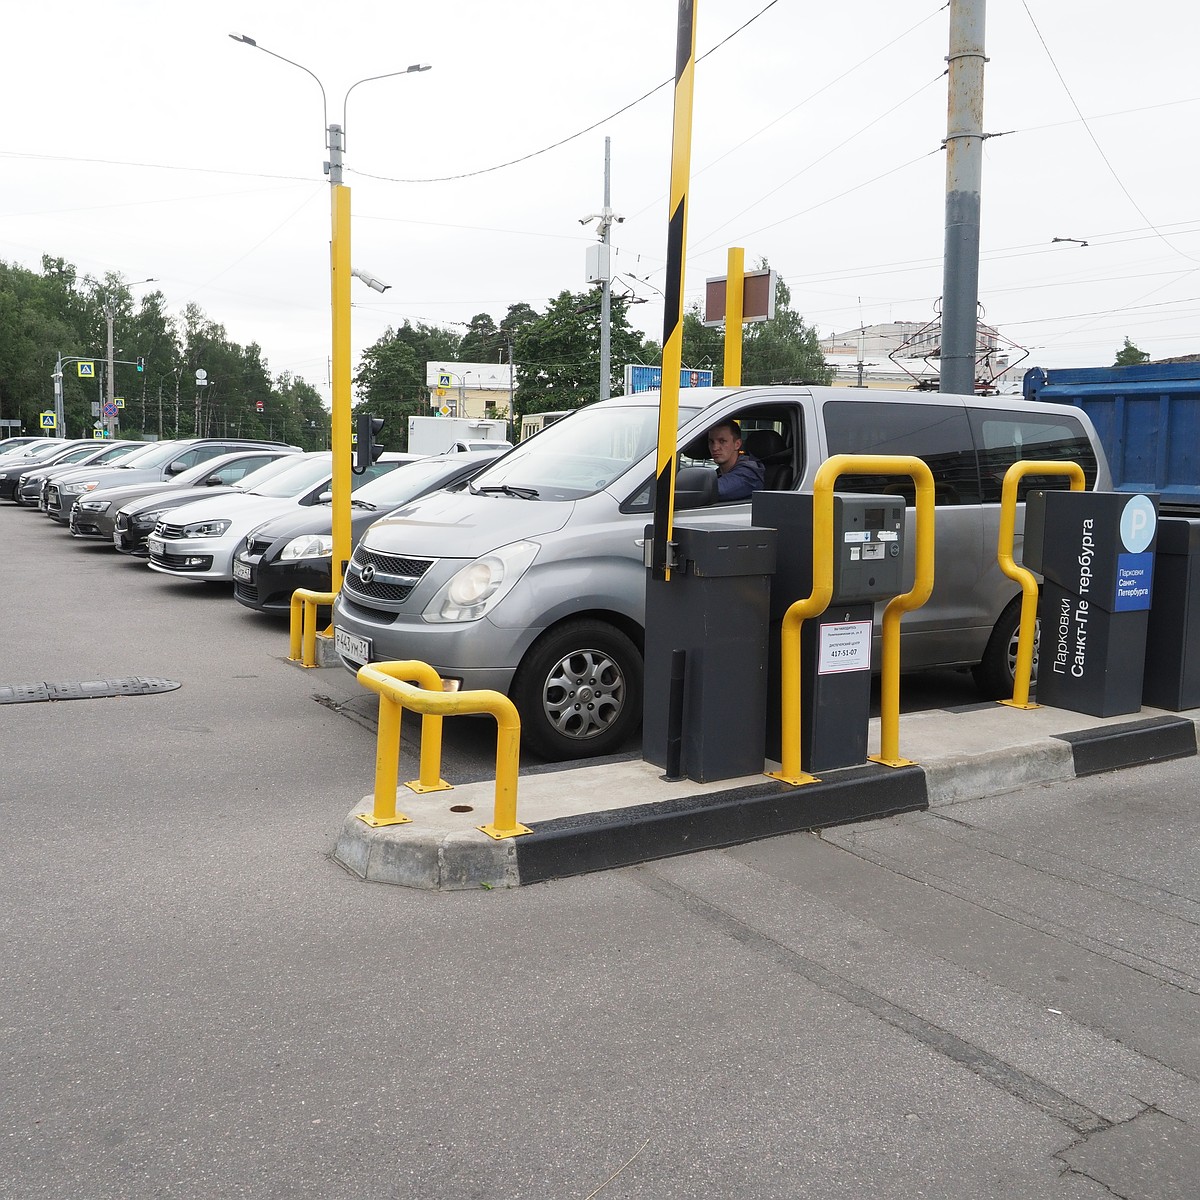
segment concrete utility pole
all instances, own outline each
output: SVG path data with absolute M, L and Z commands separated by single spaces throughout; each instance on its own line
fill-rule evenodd
M 976 371 L 981 179 L 982 171 L 985 0 L 950 0 L 948 75 L 948 114 L 944 268 L 939 391 L 944 393 L 973 394 Z
M 115 403 L 114 323 L 115 316 L 110 300 L 104 310 L 107 334 L 107 360 L 105 390 L 105 403 L 102 407 L 102 421 L 106 438 L 114 436 L 115 419 L 107 415 L 105 408 Z
M 611 391 L 611 359 L 610 342 L 611 320 L 611 227 L 614 222 L 621 222 L 625 218 L 615 216 L 611 207 L 611 138 L 605 137 L 604 187 L 603 208 L 599 214 L 591 214 L 581 219 L 581 225 L 596 220 L 600 246 L 589 249 L 589 281 L 601 283 L 600 320 L 600 399 L 609 399 Z

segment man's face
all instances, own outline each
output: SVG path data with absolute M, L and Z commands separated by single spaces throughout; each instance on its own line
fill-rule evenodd
M 741 448 L 741 439 L 734 436 L 731 430 L 726 426 L 721 426 L 708 433 L 708 444 L 711 457 L 719 469 L 725 469 L 736 462 Z

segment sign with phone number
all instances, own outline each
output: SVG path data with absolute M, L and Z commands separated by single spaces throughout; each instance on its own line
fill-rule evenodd
M 818 663 L 818 674 L 827 674 L 869 670 L 871 665 L 872 620 L 823 624 L 820 628 Z

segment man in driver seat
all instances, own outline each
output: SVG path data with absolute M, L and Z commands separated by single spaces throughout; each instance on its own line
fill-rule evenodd
M 756 457 L 742 451 L 741 427 L 733 418 L 719 422 L 710 428 L 707 436 L 710 455 L 717 467 L 718 479 L 718 493 L 720 500 L 729 501 L 749 498 L 754 491 L 763 488 L 765 477 L 764 466 Z

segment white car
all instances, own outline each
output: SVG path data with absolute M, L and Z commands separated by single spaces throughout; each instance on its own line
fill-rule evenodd
M 202 499 L 164 513 L 147 540 L 150 568 L 162 573 L 200 581 L 232 582 L 233 554 L 248 532 L 270 518 L 297 506 L 312 505 L 329 492 L 332 478 L 332 456 L 328 451 L 298 455 L 296 464 L 249 491 Z M 365 473 L 352 475 L 352 488 L 388 472 L 418 456 L 385 452 Z

